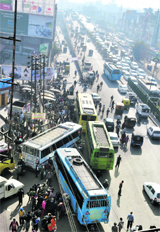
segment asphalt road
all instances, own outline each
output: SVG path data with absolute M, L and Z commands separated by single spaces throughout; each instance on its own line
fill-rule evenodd
M 143 120 L 141 126 L 136 125 L 135 129 L 138 128 L 144 133 L 144 143 L 142 148 L 132 148 L 130 145 L 130 140 L 127 148 L 120 147 L 115 152 L 116 157 L 121 153 L 122 159 L 119 170 L 106 171 L 102 173 L 104 175 L 99 179 L 102 181 L 107 178 L 109 181 L 109 190 L 112 200 L 111 205 L 110 222 L 107 224 L 101 224 L 98 231 L 110 231 L 114 222 L 118 222 L 121 216 L 124 220 L 124 229 L 126 229 L 127 221 L 127 215 L 132 211 L 135 218 L 135 225 L 142 224 L 144 229 L 148 229 L 151 224 L 154 224 L 158 227 L 160 227 L 160 206 L 152 206 L 146 194 L 142 190 L 142 186 L 144 182 L 152 181 L 159 183 L 160 169 L 159 167 L 160 159 L 159 153 L 160 149 L 160 143 L 157 141 L 153 141 L 147 136 L 146 129 L 147 124 L 153 124 L 151 120 L 147 121 Z M 94 71 L 98 70 L 100 75 L 99 81 L 95 83 L 92 89 L 87 89 L 87 92 L 96 92 L 96 86 L 103 80 L 103 86 L 99 94 L 102 98 L 102 101 L 106 108 L 109 107 L 110 97 L 112 95 L 114 96 L 115 102 L 121 101 L 124 96 L 119 93 L 117 89 L 119 83 L 115 82 L 110 82 L 103 73 L 103 61 L 101 56 L 95 48 L 92 43 L 87 43 L 86 57 L 89 49 L 94 49 L 93 56 L 88 59 L 92 62 Z M 15 217 L 18 221 L 18 210 L 17 206 L 18 204 L 16 196 L 8 199 L 4 199 L 1 203 L 0 226 L 3 232 L 7 231 L 11 218 Z M 25 196 L 23 206 L 26 211 L 28 211 L 32 208 L 28 204 L 27 190 L 35 183 L 41 183 L 40 179 L 35 179 L 35 174 L 28 171 L 24 177 L 20 177 L 20 181 L 25 182 Z M 57 222 L 58 231 L 70 231 L 70 229 L 66 215 L 64 218 Z M 75 79 L 74 76 L 74 72 L 76 68 L 73 61 L 70 65 L 70 73 L 67 77 L 67 89 L 72 85 Z M 66 54 L 61 53 L 57 59 L 59 61 L 64 62 L 62 61 L 71 56 L 68 50 Z M 118 191 L 119 183 L 124 179 L 124 184 L 122 190 L 122 196 L 118 198 Z M 59 189 L 56 177 L 54 177 L 52 182 L 56 192 Z M 78 231 L 86 231 L 86 228 L 80 226 L 76 219 L 75 219 Z M 75 91 L 83 92 L 82 86 L 78 82 Z M 116 119 L 114 111 L 109 114 L 109 117 Z M 15 177 L 15 172 L 8 174 L 7 178 Z M 127 128 L 127 134 L 131 137 L 132 130 Z M 87 161 L 88 161 L 87 153 L 85 149 L 84 156 Z M 99 120 L 103 119 L 102 115 L 98 115 Z M 62 34 L 59 34 L 61 41 L 63 38 Z M 135 113 L 135 109 L 133 108 L 129 110 Z M 129 112 L 125 111 L 123 117 Z M 77 75 L 76 80 L 78 81 L 79 77 Z M 25 231 L 23 228 L 21 231 Z

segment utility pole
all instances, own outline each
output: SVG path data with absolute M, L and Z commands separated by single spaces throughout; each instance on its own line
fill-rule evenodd
M 43 57 L 43 114 L 44 112 L 44 92 L 45 78 L 45 54 Z

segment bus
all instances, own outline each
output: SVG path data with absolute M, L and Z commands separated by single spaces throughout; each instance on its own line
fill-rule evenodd
M 70 122 L 65 122 L 45 131 L 30 139 L 21 144 L 22 148 L 22 157 L 25 163 L 25 165 L 33 169 L 37 168 L 35 167 L 38 162 L 41 166 L 46 164 L 49 157 L 53 158 L 53 150 L 54 152 L 57 148 L 66 147 L 71 147 L 75 145 L 73 144 L 80 142 L 81 138 L 82 125 L 81 127 L 80 125 Z
M 114 149 L 104 122 L 100 122 L 98 121 L 96 122 L 90 121 L 87 123 L 86 138 L 88 150 L 89 160 L 91 168 L 95 170 L 113 170 L 114 161 L 115 157 Z
M 112 81 L 116 81 L 121 79 L 121 72 L 120 70 L 116 68 L 116 66 L 110 63 L 106 63 L 108 62 L 104 63 L 104 73 L 108 78 L 108 79 Z
M 76 104 L 77 110 L 77 120 L 78 124 L 82 125 L 82 131 L 84 132 L 86 131 L 86 127 L 87 121 L 97 121 L 97 113 L 94 104 L 91 94 L 83 93 L 78 93 Z
M 142 80 L 138 79 L 138 85 L 147 95 L 149 99 L 152 99 L 152 101 L 158 101 L 160 98 L 160 90 L 154 85 L 152 84 L 154 83 L 144 80 Z
M 81 225 L 96 224 L 101 222 L 108 223 L 109 221 L 109 217 L 111 206 L 111 197 L 107 189 L 104 188 L 98 179 L 89 166 L 80 154 L 75 148 L 61 148 L 54 151 L 54 156 L 53 163 L 60 183 L 65 193 L 69 194 L 71 201 L 71 206 L 78 220 Z

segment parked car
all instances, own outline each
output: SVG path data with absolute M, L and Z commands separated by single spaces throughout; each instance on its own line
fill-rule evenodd
M 136 62 L 132 62 L 130 63 L 131 69 L 136 70 L 138 69 L 138 64 Z
M 128 89 L 127 85 L 125 85 L 119 84 L 118 87 L 119 92 L 122 93 L 127 93 Z
M 94 101 L 96 101 L 100 102 L 101 101 L 101 97 L 96 93 L 91 93 L 91 95 Z
M 111 142 L 112 142 L 113 147 L 118 147 L 119 145 L 119 139 L 117 133 L 113 132 L 109 132 Z
M 145 191 L 149 198 L 152 204 L 160 204 L 160 185 L 156 183 L 152 182 L 145 182 L 143 185 L 143 191 Z
M 155 78 L 151 76 L 149 76 L 148 75 L 147 80 L 151 82 L 156 86 L 157 86 L 157 82 Z
M 138 76 L 142 76 L 146 77 L 146 75 L 143 69 L 139 68 L 138 70 L 137 68 L 137 72 Z
M 123 75 L 124 78 L 127 82 L 129 77 L 130 77 L 130 73 L 127 71 L 125 71 Z
M 153 139 L 160 139 L 160 128 L 158 127 L 148 126 L 147 128 L 147 132 L 149 136 Z

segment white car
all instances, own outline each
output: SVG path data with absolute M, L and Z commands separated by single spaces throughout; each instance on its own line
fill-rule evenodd
M 124 78 L 127 82 L 129 77 L 130 77 L 130 73 L 127 71 L 125 71 L 123 75 Z
M 138 64 L 136 62 L 132 62 L 130 63 L 131 69 L 136 70 L 138 69 Z
M 131 59 L 128 57 L 124 57 L 123 60 L 128 64 L 132 63 L 131 62 Z
M 119 62 L 121 60 L 121 56 L 117 55 L 116 56 Z
M 114 63 L 118 62 L 118 60 L 116 56 L 114 54 L 112 57 L 112 62 Z
M 130 68 L 130 72 L 129 70 L 131 76 L 133 76 L 137 78 L 138 75 L 136 71 L 131 69 Z
M 145 191 L 149 198 L 152 204 L 156 204 L 154 203 L 158 204 L 156 203 L 160 204 L 160 185 L 156 183 L 152 182 L 145 182 L 143 185 L 143 191 Z
M 128 64 L 124 63 L 122 63 L 122 73 L 124 73 L 124 71 L 129 71 L 130 70 L 130 66 Z
M 119 84 L 118 87 L 119 92 L 122 93 L 127 93 L 128 92 L 128 88 L 127 85 L 125 85 Z
M 91 95 L 94 101 L 100 102 L 101 101 L 101 97 L 96 93 L 91 93 Z
M 149 76 L 148 75 L 147 80 L 151 82 L 156 86 L 157 86 L 157 82 L 155 78 L 151 76 Z
M 141 80 L 146 78 L 143 76 L 136 76 L 138 77 L 136 78 Z
M 117 133 L 113 132 L 108 132 L 110 136 L 110 139 L 112 143 L 113 147 L 118 147 L 119 145 L 119 139 L 117 135 Z
M 121 70 L 122 69 L 122 65 L 121 62 L 117 62 L 116 65 L 117 68 Z
M 146 75 L 144 71 L 144 70 L 139 68 L 138 70 L 137 68 L 137 72 L 138 76 L 142 76 L 146 77 Z
M 160 128 L 158 127 L 148 126 L 147 128 L 147 132 L 152 139 L 156 138 L 154 139 L 160 139 Z

